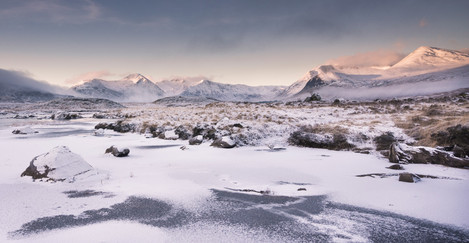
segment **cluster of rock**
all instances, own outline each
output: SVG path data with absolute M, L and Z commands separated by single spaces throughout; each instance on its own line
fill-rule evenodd
M 339 133 L 331 134 L 319 134 L 302 130 L 301 129 L 296 131 L 291 134 L 288 140 L 289 144 L 302 147 L 319 148 L 334 150 L 349 150 L 354 148 L 355 146 L 347 141 L 347 139 L 345 135 Z
M 61 113 L 53 114 L 51 117 L 52 120 L 68 120 L 82 118 L 82 116 L 76 113 L 63 112 L 59 112 Z
M 95 126 L 95 129 L 109 129 L 120 133 L 135 132 L 136 130 L 136 124 L 126 123 L 122 120 L 120 120 L 114 123 L 100 123 Z
M 240 144 L 242 135 L 239 133 L 234 135 L 234 131 L 239 131 L 245 127 L 239 123 L 235 123 L 222 126 L 218 126 L 206 124 L 198 124 L 192 127 L 180 125 L 176 127 L 168 126 L 147 125 L 146 127 L 139 132 L 145 133 L 147 138 L 148 137 L 158 138 L 168 140 L 188 140 L 189 145 L 199 145 L 206 141 L 212 141 L 211 146 L 222 148 L 233 148 Z M 126 123 L 122 120 L 114 123 L 100 123 L 95 126 L 96 131 L 102 131 L 102 129 L 110 129 L 120 133 L 135 132 L 137 128 L 136 124 Z M 99 132 L 100 135 L 103 132 Z
M 30 134 L 38 133 L 38 131 L 33 129 L 34 128 L 29 127 L 25 127 L 25 128 L 16 129 L 11 132 L 14 134 L 19 134 L 23 135 Z

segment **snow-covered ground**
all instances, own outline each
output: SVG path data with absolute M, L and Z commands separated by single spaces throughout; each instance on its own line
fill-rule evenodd
M 407 172 L 443 177 L 448 179 L 423 178 L 419 183 L 399 183 L 397 175 L 384 178 L 360 177 L 355 176 L 370 173 L 400 173 L 386 168 L 390 164 L 387 159 L 374 153 L 365 154 L 288 146 L 285 141 L 294 126 L 310 124 L 344 125 L 354 134 L 378 135 L 389 130 L 404 139 L 410 139 L 393 125 L 391 114 L 377 114 L 372 116 L 365 110 L 348 110 L 338 107 L 320 107 L 312 108 L 283 106 L 256 112 L 256 104 L 227 104 L 219 106 L 203 107 L 134 107 L 121 111 L 136 115 L 128 120 L 136 123 L 168 121 L 167 127 L 215 120 L 220 126 L 239 122 L 257 133 L 262 125 L 266 131 L 266 138 L 254 145 L 227 149 L 213 148 L 207 141 L 198 146 L 189 146 L 187 141 L 150 138 L 138 133 L 118 133 L 108 130 L 98 136 L 94 136 L 94 125 L 103 120 L 89 118 L 73 121 L 29 120 L 2 119 L 0 130 L 0 241 L 33 242 L 218 242 L 241 242 L 329 241 L 348 242 L 419 240 L 463 241 L 469 238 L 469 171 L 437 165 L 404 165 Z M 32 181 L 31 177 L 19 177 L 33 158 L 50 151 L 57 146 L 66 146 L 92 166 L 94 170 L 76 179 L 73 183 Z M 128 157 L 118 158 L 103 152 L 112 145 L 131 149 Z M 13 129 L 29 127 L 39 133 L 12 134 Z M 270 142 L 285 149 L 267 149 Z M 349 116 L 357 119 L 348 121 Z

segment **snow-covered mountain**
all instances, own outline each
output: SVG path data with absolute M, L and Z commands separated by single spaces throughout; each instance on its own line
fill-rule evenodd
M 457 67 L 463 65 L 469 64 L 469 54 L 457 51 L 432 47 L 423 46 L 418 48 L 400 61 L 392 66 L 392 69 L 407 69 L 407 71 L 431 70 L 436 71 L 440 69 L 444 69 Z
M 177 78 L 172 78 L 174 79 L 164 80 L 155 83 L 165 92 L 165 96 L 177 96 L 184 92 L 187 89 L 200 83 L 200 80 L 193 79 Z
M 455 88 L 464 88 L 469 87 L 469 54 L 457 51 L 423 46 L 418 48 L 400 61 L 392 66 L 384 67 L 342 67 L 338 68 L 331 65 L 322 65 L 309 71 L 301 78 L 286 89 L 279 97 L 281 99 L 294 99 L 301 98 L 315 92 L 320 93 L 323 88 L 327 87 L 329 92 L 333 87 L 345 89 L 349 89 L 350 92 L 354 92 L 353 88 L 360 89 L 366 88 L 389 87 L 394 87 L 398 85 L 402 88 L 404 84 L 428 82 L 439 82 L 443 81 L 451 83 Z
M 165 95 L 164 91 L 157 86 L 157 85 L 147 78 L 140 74 L 131 74 L 120 80 L 110 81 L 99 79 L 94 79 L 77 86 L 71 87 L 74 91 L 85 97 L 102 98 L 110 99 L 115 101 L 134 102 L 146 102 L 153 101 Z
M 284 90 L 284 86 L 252 86 L 237 84 L 236 85 L 230 84 L 224 84 L 211 81 L 207 80 L 202 80 L 196 85 L 189 87 L 183 92 L 182 91 L 181 96 L 192 97 L 204 97 L 224 101 L 269 101 L 274 99 Z

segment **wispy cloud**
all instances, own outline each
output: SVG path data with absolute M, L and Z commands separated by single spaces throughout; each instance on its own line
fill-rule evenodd
M 101 70 L 99 71 L 93 71 L 85 73 L 80 74 L 71 78 L 66 80 L 65 83 L 71 85 L 82 83 L 82 82 L 98 78 L 102 78 L 112 76 L 113 74 L 106 70 Z
M 424 27 L 428 25 L 428 23 L 426 19 L 424 18 L 422 18 L 419 22 L 419 26 L 422 27 Z
M 34 0 L 30 1 L 13 1 L 13 4 L 0 3 L 0 19 L 7 20 L 12 20 L 27 21 L 33 19 L 36 21 L 57 23 L 61 24 L 66 23 L 71 23 L 76 24 L 87 23 L 98 19 L 101 15 L 101 9 L 96 3 L 90 0 L 75 1 L 71 2 L 55 0 Z
M 45 82 L 36 80 L 30 77 L 28 73 L 24 72 L 0 69 L 0 89 L 5 90 L 11 90 L 36 91 L 56 93 L 64 93 L 65 91 L 60 87 L 49 84 Z
M 326 63 L 332 65 L 339 67 L 360 67 L 383 66 L 389 66 L 394 64 L 401 60 L 406 55 L 390 50 L 385 50 L 380 50 L 362 53 L 358 53 L 354 55 L 348 56 L 344 56 L 327 61 Z

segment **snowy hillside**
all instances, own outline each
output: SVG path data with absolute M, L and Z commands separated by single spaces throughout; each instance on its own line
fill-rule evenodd
M 138 74 L 131 74 L 120 80 L 112 81 L 108 81 L 100 79 L 94 79 L 83 84 L 71 88 L 78 93 L 86 97 L 101 98 L 112 99 L 110 100 L 129 102 L 147 102 L 152 101 L 161 97 L 164 95 L 164 91 L 161 89 L 154 83 L 142 75 Z
M 218 83 L 207 80 L 203 80 L 198 84 L 194 86 L 188 88 L 180 95 L 191 97 L 193 96 L 198 97 L 204 97 L 224 101 L 265 101 L 272 100 L 282 92 L 284 88 L 279 86 L 250 86 L 238 84 L 239 85 L 226 84 Z

